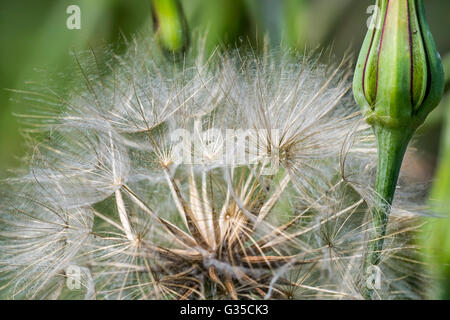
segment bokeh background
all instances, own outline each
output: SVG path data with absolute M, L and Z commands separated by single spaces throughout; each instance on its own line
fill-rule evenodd
M 51 82 L 62 90 L 70 90 L 70 76 L 67 72 L 74 61 L 70 51 L 101 47 L 105 44 L 113 44 L 119 54 L 123 46 L 123 39 L 137 33 L 150 33 L 151 7 L 149 0 L 14 0 L 16 1 L 0 1 L 0 178 L 8 177 L 9 170 L 18 166 L 22 155 L 27 151 L 20 130 L 20 125 L 13 113 L 26 113 L 28 106 L 17 98 L 18 94 L 7 89 L 22 89 L 28 81 L 36 81 L 44 85 Z M 181 0 L 190 30 L 206 34 L 207 49 L 212 50 L 219 45 L 238 45 L 243 42 L 260 43 L 267 35 L 274 46 L 294 47 L 300 50 L 330 47 L 337 60 L 347 52 L 353 53 L 355 61 L 367 29 L 367 23 L 371 13 L 370 7 L 376 0 Z M 418 183 L 433 181 L 429 186 L 429 203 L 439 214 L 450 216 L 450 99 L 446 98 L 421 128 L 414 144 L 418 152 L 407 156 L 403 170 Z M 435 293 L 433 297 L 450 298 L 450 223 L 445 219 L 429 226 L 432 236 L 425 239 L 424 243 L 429 249 L 430 256 L 434 257 L 431 264 L 442 281 L 442 291 Z M 428 20 L 439 49 L 443 57 L 450 53 L 450 0 L 425 0 Z M 66 8 L 74 3 L 81 8 L 81 30 L 69 30 L 66 26 L 67 15 Z M 64 75 L 60 77 L 52 77 L 47 74 Z M 450 62 L 447 57 L 446 66 Z

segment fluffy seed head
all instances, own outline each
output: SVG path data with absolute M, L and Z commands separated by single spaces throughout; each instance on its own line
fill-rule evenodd
M 340 66 L 325 66 L 315 59 L 280 52 L 215 54 L 205 59 L 201 50 L 194 50 L 181 62 L 170 63 L 152 42 L 132 41 L 128 53 L 101 64 L 94 58 L 77 58 L 82 81 L 67 97 L 45 87 L 27 94 L 27 99 L 42 107 L 22 117 L 30 129 L 46 137 L 34 146 L 28 169 L 7 181 L 8 187 L 1 199 L 0 269 L 4 291 L 14 298 L 62 298 L 79 297 L 105 299 L 226 299 L 360 298 L 360 268 L 370 228 L 371 180 L 376 152 L 372 135 L 351 103 L 346 59 Z M 381 270 L 377 270 L 379 297 L 418 297 L 409 280 L 421 277 L 402 265 L 405 260 L 415 266 L 416 257 L 411 236 L 417 228 L 409 209 L 393 208 Z

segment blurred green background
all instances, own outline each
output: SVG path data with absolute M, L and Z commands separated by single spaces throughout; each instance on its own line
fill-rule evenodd
M 17 94 L 4 89 L 23 89 L 27 81 L 36 81 L 43 85 L 50 82 L 63 90 L 70 90 L 70 77 L 51 78 L 38 70 L 46 70 L 53 74 L 64 73 L 73 61 L 70 51 L 100 47 L 106 43 L 115 44 L 119 51 L 122 39 L 138 32 L 150 32 L 151 9 L 150 0 L 15 0 L 17 1 L 0 1 L 0 178 L 8 177 L 8 170 L 18 166 L 20 157 L 26 152 L 18 121 L 12 114 L 25 112 L 29 107 L 22 103 L 14 102 Z M 337 60 L 349 49 L 356 58 L 367 29 L 367 22 L 372 12 L 370 8 L 376 0 L 181 0 L 190 30 L 207 34 L 207 47 L 210 51 L 218 45 L 234 44 L 249 40 L 253 43 L 261 43 L 265 35 L 269 36 L 273 45 L 278 47 L 281 41 L 286 47 L 295 47 L 300 50 L 332 47 Z M 450 216 L 450 141 L 450 125 L 444 121 L 450 122 L 450 99 L 446 99 L 429 118 L 425 126 L 420 131 L 415 145 L 419 151 L 415 156 L 406 158 L 404 169 L 422 183 L 435 177 L 435 187 L 431 194 L 430 203 L 446 202 L 446 206 L 436 205 L 442 214 Z M 443 56 L 450 52 L 450 0 L 425 0 L 428 20 L 439 49 Z M 450 258 L 450 223 L 446 222 L 433 227 L 432 238 L 425 241 L 432 244 L 430 253 L 438 257 L 440 267 L 436 267 L 437 274 L 450 276 L 449 268 Z M 81 8 L 81 30 L 70 30 L 65 26 L 68 15 L 65 10 L 74 3 Z M 441 248 L 440 252 L 435 251 L 436 246 Z M 438 293 L 442 298 L 446 293 Z
M 38 0 L 0 1 L 0 177 L 8 176 L 5 170 L 18 164 L 17 157 L 24 153 L 18 124 L 12 112 L 22 112 L 25 106 L 14 102 L 14 94 L 4 89 L 9 88 L 22 89 L 26 81 L 38 81 L 43 84 L 54 79 L 48 79 L 38 70 L 47 70 L 55 74 L 74 62 L 69 52 L 74 49 L 81 50 L 91 47 L 95 48 L 105 43 L 119 43 L 121 38 L 120 34 L 127 36 L 143 31 L 148 32 L 148 22 L 151 17 L 151 6 L 149 0 Z M 220 44 L 234 44 L 249 39 L 254 43 L 262 41 L 264 35 L 268 35 L 275 46 L 282 42 L 289 47 L 316 49 L 319 45 L 325 47 L 333 46 L 333 52 L 339 59 L 349 47 L 356 55 L 367 30 L 366 23 L 370 16 L 370 6 L 374 4 L 375 0 L 181 0 L 191 31 L 208 32 L 207 45 L 209 50 Z M 425 0 L 430 25 L 441 53 L 450 52 L 450 38 L 447 31 L 450 30 L 450 0 Z M 422 134 L 426 151 L 423 156 L 427 162 L 427 172 L 420 173 L 428 176 L 435 165 L 440 133 L 442 115 L 435 111 L 426 132 Z M 81 30 L 69 30 L 66 26 L 66 21 L 69 16 L 66 12 L 66 8 L 74 3 L 81 8 Z M 64 80 L 57 84 L 64 88 Z

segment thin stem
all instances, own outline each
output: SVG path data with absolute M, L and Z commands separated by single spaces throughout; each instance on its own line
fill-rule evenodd
M 378 148 L 378 162 L 376 178 L 374 205 L 372 209 L 373 228 L 363 266 L 364 277 L 363 296 L 367 299 L 373 299 L 376 295 L 376 285 L 371 277 L 378 271 L 377 267 L 380 263 L 382 254 L 387 225 L 395 192 L 401 166 L 408 144 L 414 131 L 406 128 L 397 129 L 393 129 L 382 127 L 375 127 L 375 134 L 377 138 Z
M 445 77 L 445 93 L 448 93 L 450 90 L 450 53 L 446 55 L 443 60 L 443 64 Z

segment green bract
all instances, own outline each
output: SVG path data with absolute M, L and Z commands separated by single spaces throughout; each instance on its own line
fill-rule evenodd
M 353 84 L 355 99 L 365 113 L 370 123 L 393 128 L 402 128 L 407 127 L 414 130 L 422 123 L 430 112 L 437 106 L 443 95 L 444 83 L 444 75 L 441 60 L 434 41 L 425 18 L 423 0 L 377 0 L 378 13 L 376 19 L 366 36 L 358 61 Z

